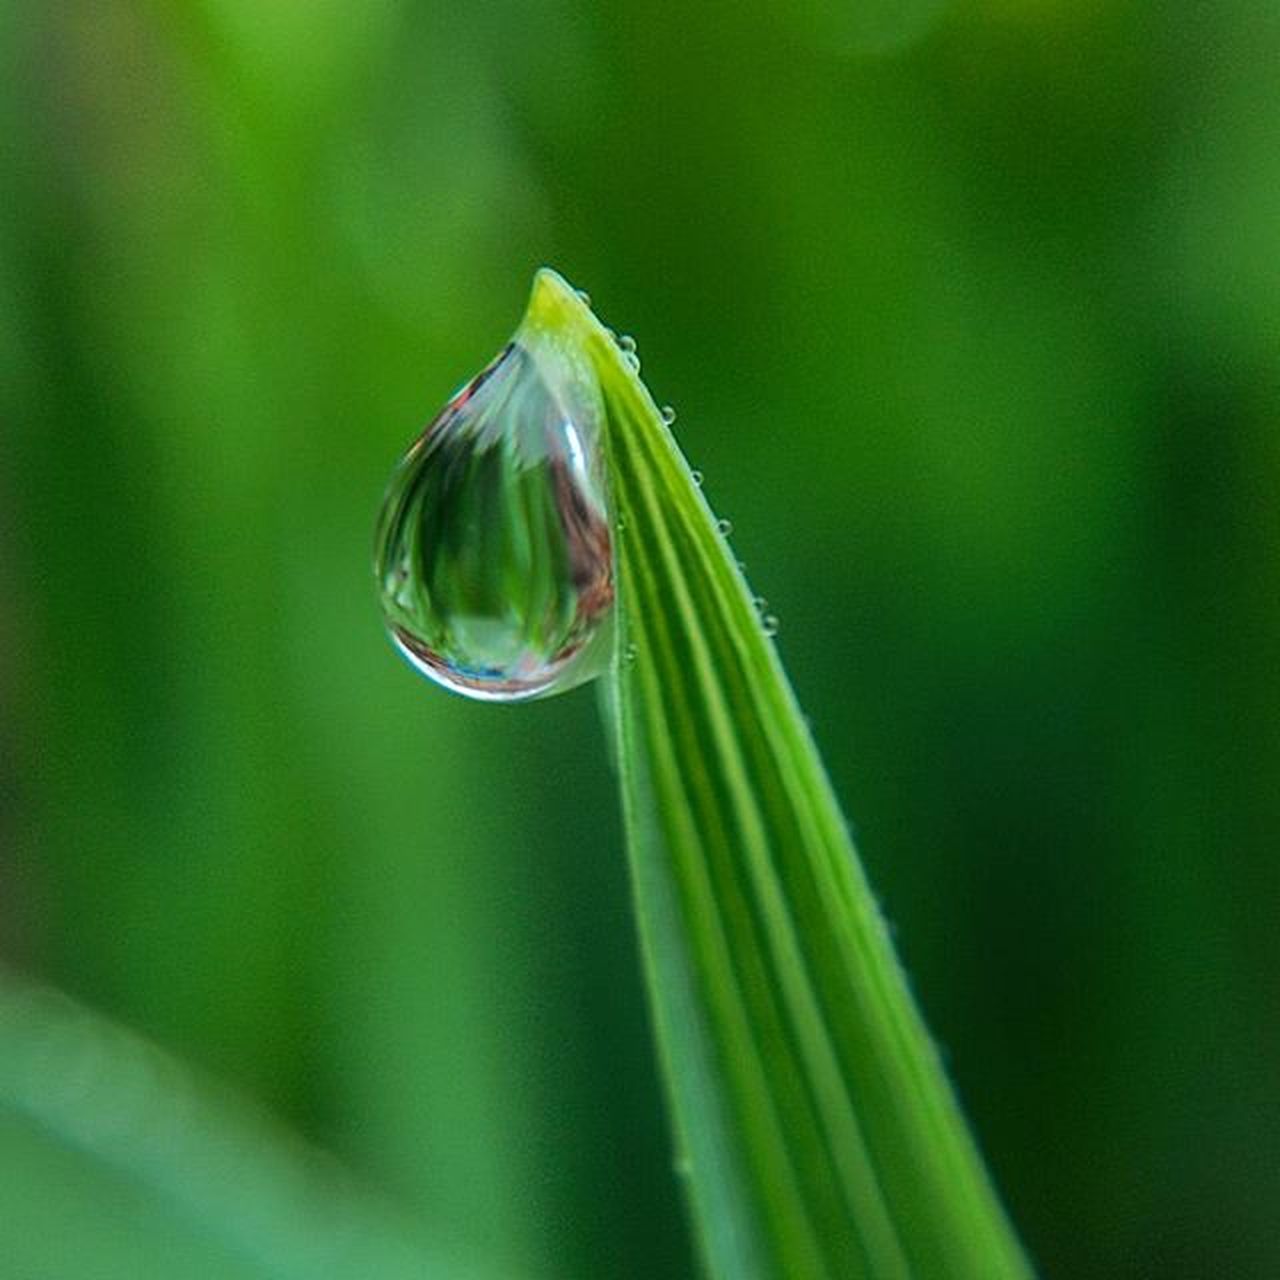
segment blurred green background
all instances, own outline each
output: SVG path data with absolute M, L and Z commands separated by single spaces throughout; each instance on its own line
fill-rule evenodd
M 678 406 L 680 439 L 782 627 L 778 638 L 924 1006 L 1014 1217 L 1046 1276 L 1280 1275 L 1280 22 L 1275 0 L 800 0 L 770 4 L 410 3 L 394 0 L 5 3 L 0 20 L 0 958 L 143 1034 L 275 1113 L 437 1238 L 522 1276 L 674 1278 L 693 1274 L 637 973 L 614 788 L 590 691 L 523 708 L 473 706 L 415 680 L 382 637 L 369 569 L 373 515 L 394 459 L 445 398 L 505 341 L 542 262 L 589 290 L 605 321 L 636 336 L 654 395 Z M 101 1276 L 109 1263 L 76 1241 L 94 1212 L 145 1238 L 147 1198 L 87 1190 L 75 1144 L 0 1125 L 0 1185 L 48 1177 L 0 1203 L 0 1277 Z M 63 1261 L 4 1265 L 37 1219 L 69 1250 Z M 132 1274 L 206 1276 L 205 1262 L 161 1241 L 168 1262 Z

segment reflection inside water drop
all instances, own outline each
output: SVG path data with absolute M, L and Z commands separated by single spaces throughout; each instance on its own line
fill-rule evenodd
M 451 690 L 489 701 L 522 700 L 571 688 L 599 673 L 606 661 L 614 595 L 610 525 L 600 435 L 604 408 L 592 368 L 536 332 L 513 341 L 488 368 L 454 397 L 403 457 L 391 480 L 380 516 L 375 552 L 375 570 L 387 627 L 400 650 L 419 671 Z

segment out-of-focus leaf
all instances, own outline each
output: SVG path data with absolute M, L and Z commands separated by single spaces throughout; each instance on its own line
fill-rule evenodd
M 437 1276 L 452 1279 L 493 1275 L 427 1245 L 398 1213 L 358 1186 L 332 1159 L 294 1139 L 248 1105 L 202 1082 L 158 1048 L 54 992 L 0 974 L 0 1162 L 12 1175 L 0 1180 L 0 1253 L 6 1273 L 32 1280 L 97 1280 L 155 1275 L 302 1280 L 417 1280 Z

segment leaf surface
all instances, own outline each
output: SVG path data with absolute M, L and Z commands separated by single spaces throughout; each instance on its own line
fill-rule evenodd
M 733 555 L 661 414 L 613 337 L 560 277 L 539 272 L 526 321 L 593 361 L 602 388 L 615 522 L 618 622 L 610 698 L 639 931 L 658 1045 L 696 1228 L 709 1272 L 726 1280 L 812 1280 L 941 1276 L 990 1280 L 1030 1275 L 1028 1264 L 1002 1211 L 904 979 L 813 741 Z

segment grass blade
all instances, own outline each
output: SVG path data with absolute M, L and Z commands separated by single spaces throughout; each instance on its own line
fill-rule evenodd
M 657 1037 L 696 1226 L 710 1273 L 725 1280 L 939 1276 L 992 1280 L 1029 1275 L 1029 1267 L 1007 1223 L 905 983 L 815 747 L 735 561 L 657 408 L 610 334 L 558 275 L 539 272 L 527 320 L 593 361 L 602 386 L 617 537 L 618 626 L 612 701 L 636 907 Z
M 337 1162 L 285 1132 L 254 1108 L 196 1076 L 152 1044 L 52 991 L 23 982 L 0 970 L 0 1165 L 25 1171 L 0 1192 L 0 1258 L 21 1258 L 20 1274 L 65 1279 L 181 1273 L 238 1280 L 411 1280 L 493 1278 L 494 1271 L 462 1262 L 455 1247 L 438 1248 L 394 1208 L 357 1185 Z

